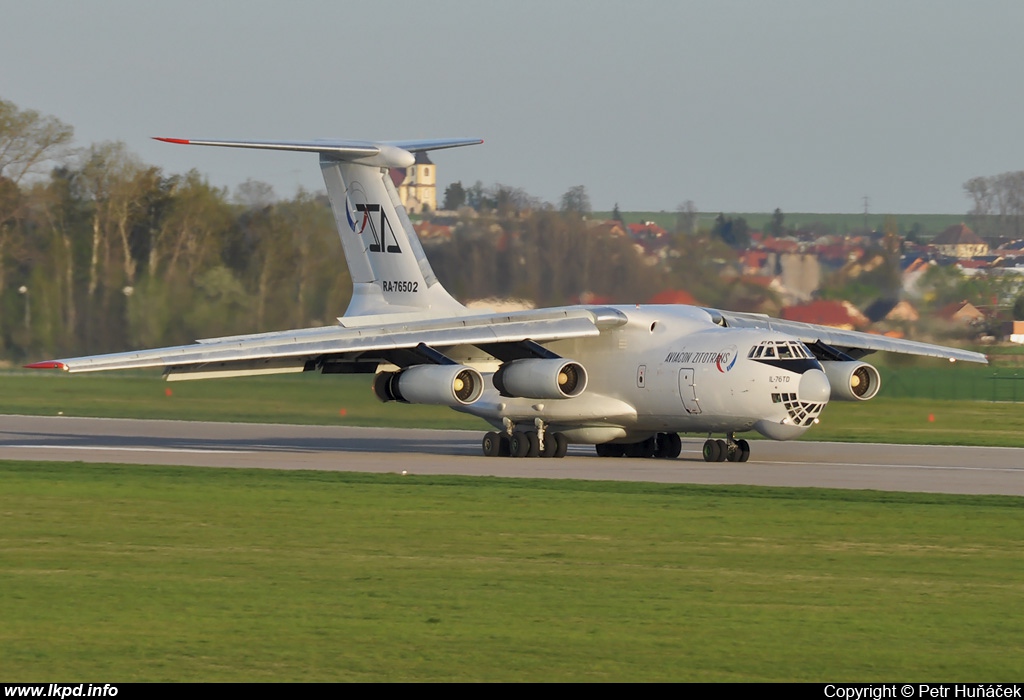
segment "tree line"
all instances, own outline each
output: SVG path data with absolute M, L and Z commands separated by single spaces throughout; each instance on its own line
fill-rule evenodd
M 121 143 L 101 143 L 76 151 L 71 150 L 72 129 L 54 119 L 0 100 L 0 355 L 16 359 L 86 353 L 190 342 L 196 338 L 333 322 L 346 306 L 351 287 L 326 198 L 299 191 L 293 199 L 276 201 L 269 186 L 249 181 L 233 194 L 212 186 L 196 171 L 174 175 L 142 162 Z
M 0 101 L 0 356 L 17 361 L 189 343 L 200 338 L 334 323 L 348 306 L 351 284 L 327 197 L 303 191 L 282 200 L 266 184 L 250 181 L 231 191 L 213 186 L 196 170 L 177 175 L 143 162 L 122 143 L 110 142 L 73 149 L 73 129 L 55 118 Z M 471 208 L 452 218 L 435 212 L 438 222 L 451 224 L 451 236 L 424 240 L 432 266 L 443 284 L 460 300 L 513 296 L 543 306 L 594 300 L 603 303 L 644 303 L 665 289 L 684 289 L 705 305 L 742 310 L 778 311 L 778 299 L 768 289 L 738 277 L 737 255 L 750 239 L 746 221 L 720 216 L 711 230 L 698 229 L 695 204 L 679 205 L 677 229 L 655 247 L 633 239 L 612 225 L 588 220 L 590 202 L 584 186 L 570 188 L 555 206 L 508 185 L 485 186 L 479 182 L 468 188 L 454 182 L 445 193 L 446 208 Z M 1001 188 L 1011 187 L 998 177 L 983 186 L 972 180 L 978 215 L 1003 211 L 1003 226 L 1013 226 L 1022 215 Z M 784 216 L 778 210 L 771 224 L 782 229 Z
M 232 192 L 212 186 L 197 170 L 175 175 L 143 162 L 122 143 L 110 142 L 72 149 L 73 128 L 56 119 L 0 101 L 0 356 L 17 361 L 188 343 L 199 338 L 335 323 L 350 300 L 351 284 L 327 197 L 302 191 L 289 199 L 278 199 L 267 184 L 249 181 Z M 559 210 L 516 188 L 500 185 L 486 187 L 479 183 L 461 193 L 479 212 L 459 220 L 449 241 L 427 243 L 430 260 L 440 280 L 459 298 L 518 297 L 543 305 L 575 302 L 587 292 L 616 301 L 643 302 L 668 283 L 668 266 L 651 266 L 631 240 L 588 227 L 589 200 L 582 185 L 567 192 Z

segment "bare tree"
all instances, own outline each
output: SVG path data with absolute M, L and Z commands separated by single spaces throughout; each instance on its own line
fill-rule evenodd
M 92 242 L 88 294 L 94 296 L 99 285 L 101 277 L 109 275 L 113 267 L 120 263 L 124 280 L 110 280 L 117 284 L 134 285 L 137 265 L 132 253 L 130 237 L 133 221 L 144 211 L 147 191 L 155 187 L 160 173 L 156 168 L 148 168 L 120 142 L 106 142 L 90 147 L 78 172 L 77 184 L 84 197 L 92 203 Z
M 33 110 L 21 110 L 11 102 L 0 99 L 0 177 L 18 184 L 45 162 L 59 159 L 67 155 L 73 135 L 73 128 L 52 116 L 44 116 Z
M 581 215 L 589 214 L 592 210 L 590 201 L 585 186 L 579 185 L 571 188 L 562 196 L 561 203 L 561 210 L 566 213 L 573 213 Z
M 1024 171 L 1015 171 L 989 177 L 975 177 L 963 184 L 964 190 L 974 205 L 969 213 L 976 231 L 984 235 L 1020 237 L 1024 228 Z
M 695 204 L 692 200 L 688 200 L 676 206 L 676 233 L 680 233 L 688 235 L 696 235 L 699 212 Z
M 25 201 L 20 192 L 20 184 L 25 177 L 39 169 L 44 163 L 66 156 L 73 134 L 73 129 L 54 117 L 41 115 L 33 110 L 20 110 L 14 103 L 0 99 L 0 290 L 4 285 L 4 277 L 7 258 L 12 238 L 15 234 L 16 222 L 22 214 L 22 205 Z
M 277 199 L 272 186 L 267 183 L 251 179 L 247 179 L 245 182 L 237 186 L 233 198 L 234 202 L 239 204 L 249 209 L 260 209 L 274 204 Z

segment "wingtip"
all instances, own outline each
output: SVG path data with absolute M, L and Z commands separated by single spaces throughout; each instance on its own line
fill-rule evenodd
M 63 363 L 58 361 L 45 361 L 24 365 L 24 368 L 29 369 L 53 369 L 66 370 L 67 366 Z
M 173 138 L 167 137 L 151 137 L 155 140 L 170 143 L 190 145 L 190 141 L 186 139 Z

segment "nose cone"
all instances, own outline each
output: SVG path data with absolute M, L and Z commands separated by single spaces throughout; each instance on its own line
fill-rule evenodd
M 831 387 L 828 378 L 822 370 L 812 369 L 803 373 L 801 377 L 798 389 L 798 396 L 800 401 L 814 403 L 825 403 L 829 400 L 831 393 Z

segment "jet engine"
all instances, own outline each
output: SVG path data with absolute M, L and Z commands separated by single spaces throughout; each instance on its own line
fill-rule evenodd
M 502 396 L 542 399 L 557 399 L 574 397 L 583 393 L 587 384 L 587 373 L 583 366 L 575 362 L 559 358 L 543 359 L 542 358 L 516 360 L 504 363 L 493 375 L 493 384 Z
M 822 361 L 822 366 L 831 386 L 831 400 L 864 401 L 871 399 L 878 393 L 880 386 L 880 375 L 876 368 L 869 364 L 857 361 Z
M 471 404 L 481 397 L 483 390 L 483 378 L 477 370 L 461 365 L 415 365 L 396 372 L 379 372 L 374 379 L 373 386 L 374 393 L 382 402 L 395 401 L 413 404 L 429 404 L 450 406 Z

